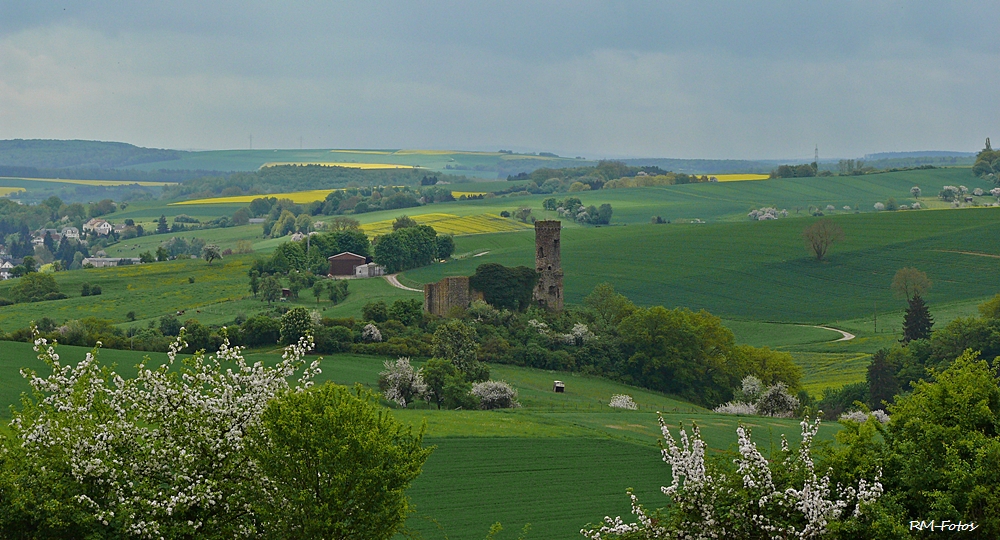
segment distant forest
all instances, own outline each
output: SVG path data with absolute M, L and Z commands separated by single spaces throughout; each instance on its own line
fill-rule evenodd
M 90 169 L 113 169 L 146 163 L 175 160 L 180 158 L 184 151 L 144 148 L 125 143 L 75 140 L 16 140 L 0 140 L 0 165 L 57 169 L 69 168 Z

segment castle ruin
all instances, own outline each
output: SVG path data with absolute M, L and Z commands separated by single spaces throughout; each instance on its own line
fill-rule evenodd
M 442 317 L 447 316 L 452 309 L 460 307 L 467 308 L 474 300 L 481 300 L 483 296 L 481 292 L 477 291 L 470 286 L 468 276 L 445 277 L 437 283 L 429 283 L 424 285 L 424 311 Z
M 533 294 L 533 298 L 537 305 L 547 309 L 559 311 L 563 309 L 563 272 L 561 268 L 560 241 L 561 222 L 554 220 L 535 221 L 536 249 L 536 270 L 539 275 L 539 279 Z

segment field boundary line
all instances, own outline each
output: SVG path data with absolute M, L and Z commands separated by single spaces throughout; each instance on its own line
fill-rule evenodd
M 952 253 L 968 255 L 984 257 L 993 258 L 1000 258 L 1000 255 L 978 252 L 955 250 L 934 250 L 932 251 L 947 253 Z

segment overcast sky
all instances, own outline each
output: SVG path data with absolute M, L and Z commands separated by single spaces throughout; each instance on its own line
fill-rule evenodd
M 48 1 L 0 1 L 0 139 L 39 138 L 116 140 L 149 147 L 213 149 L 248 148 L 252 134 L 254 148 L 319 148 L 417 148 L 548 151 L 589 157 L 810 158 L 817 143 L 822 157 L 856 157 L 873 151 L 979 150 L 986 136 L 1000 137 L 1000 53 L 995 2 L 836 1 L 670 2 L 511 1 L 497 2 L 406 1 L 402 2 Z

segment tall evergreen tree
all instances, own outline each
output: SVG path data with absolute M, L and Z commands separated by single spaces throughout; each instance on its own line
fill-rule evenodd
M 872 356 L 872 360 L 869 366 L 866 378 L 869 386 L 869 405 L 872 410 L 884 409 L 883 401 L 889 404 L 893 403 L 894 397 L 900 390 L 900 385 L 896 374 L 900 368 L 890 358 L 888 349 L 880 349 Z
M 903 327 L 903 342 L 905 343 L 913 340 L 930 338 L 930 336 L 933 319 L 925 302 L 919 294 L 915 294 L 909 299 L 909 304 L 904 316 Z

